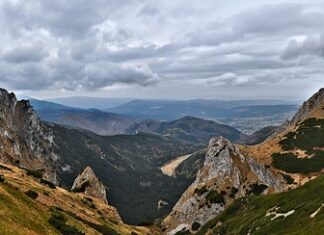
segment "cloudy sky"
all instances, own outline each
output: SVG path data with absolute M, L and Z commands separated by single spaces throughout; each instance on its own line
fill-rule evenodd
M 44 98 L 49 97 L 81 95 L 115 97 L 158 98 L 219 98 L 228 99 L 251 98 L 283 98 L 288 99 L 305 98 L 324 85 L 324 0 L 293 0 L 289 2 L 282 0 L 204 0 L 197 1 L 181 0 L 54 0 L 0 0 L 0 86 L 22 95 Z

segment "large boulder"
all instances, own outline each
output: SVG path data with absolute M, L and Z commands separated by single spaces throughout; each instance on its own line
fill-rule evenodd
M 103 184 L 96 176 L 92 169 L 88 166 L 84 170 L 75 180 L 72 186 L 71 191 L 78 192 L 83 192 L 85 195 L 93 197 L 99 199 L 105 203 L 108 204 L 106 193 L 106 188 Z

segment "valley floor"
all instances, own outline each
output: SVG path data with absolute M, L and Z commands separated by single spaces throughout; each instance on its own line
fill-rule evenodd
M 191 156 L 191 154 L 187 154 L 189 155 L 186 155 L 178 157 L 171 161 L 167 163 L 160 168 L 163 174 L 170 176 L 174 176 L 175 171 L 176 169 L 180 164 Z

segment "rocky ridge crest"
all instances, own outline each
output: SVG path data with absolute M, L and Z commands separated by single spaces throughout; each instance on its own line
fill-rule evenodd
M 163 222 L 164 229 L 166 230 L 166 234 L 172 235 L 178 232 L 187 230 L 193 232 L 199 227 L 203 225 L 212 218 L 219 214 L 236 198 L 251 194 L 264 194 L 275 191 L 278 192 L 283 190 L 284 181 L 281 176 L 276 174 L 255 159 L 242 155 L 238 147 L 222 137 L 215 137 L 210 140 L 205 161 L 203 166 L 199 171 L 195 181 L 185 192 L 175 206 L 170 214 Z
M 4 89 L 0 89 L 0 160 L 6 163 L 15 165 L 24 168 L 36 170 L 42 170 L 44 173 L 44 177 L 56 184 L 59 182 L 56 172 L 56 163 L 59 157 L 53 152 L 54 140 L 53 132 L 45 126 L 40 120 L 30 104 L 29 101 L 24 100 L 18 101 L 14 93 L 10 93 Z

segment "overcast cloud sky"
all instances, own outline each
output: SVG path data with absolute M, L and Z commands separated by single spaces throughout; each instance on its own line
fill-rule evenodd
M 282 0 L 204 0 L 197 1 L 179 0 L 54 0 L 0 0 L 0 86 L 24 95 L 43 98 L 49 97 L 83 95 L 94 96 L 150 98 L 221 98 L 226 99 L 253 98 L 304 99 L 324 85 L 324 4 L 322 0 L 293 0 L 289 2 Z

